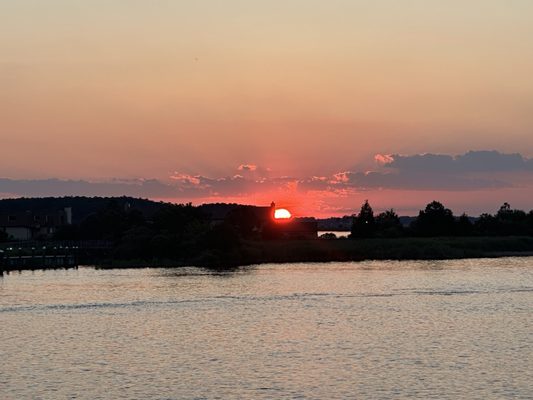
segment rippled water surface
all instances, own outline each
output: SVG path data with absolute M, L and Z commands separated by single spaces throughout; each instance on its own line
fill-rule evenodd
M 440 399 L 533 399 L 533 258 L 508 258 L 504 259 L 425 262 L 384 262 L 265 265 L 217 275 L 198 269 L 59 270 L 13 273 L 0 278 L 0 399 L 232 399 L 345 399 L 431 398 Z

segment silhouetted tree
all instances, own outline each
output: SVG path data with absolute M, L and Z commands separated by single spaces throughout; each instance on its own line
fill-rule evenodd
M 365 200 L 358 215 L 354 217 L 352 226 L 351 235 L 353 237 L 365 238 L 374 236 L 375 226 L 375 220 L 372 208 L 367 200 Z
M 378 236 L 385 237 L 400 237 L 403 233 L 403 227 L 400 221 L 399 217 L 393 209 L 391 209 L 381 213 L 375 218 L 376 230 Z
M 158 230 L 176 234 L 185 234 L 191 225 L 199 222 L 203 222 L 204 216 L 202 212 L 196 207 L 192 206 L 191 202 L 186 204 L 169 204 L 162 208 L 154 215 L 153 222 L 154 228 Z
M 479 217 L 474 224 L 474 229 L 477 235 L 494 235 L 498 234 L 499 229 L 498 228 L 499 224 L 497 218 L 492 215 L 487 213 L 482 213 Z
M 88 216 L 80 225 L 80 236 L 84 239 L 99 239 L 114 240 L 119 238 L 121 234 L 128 228 L 125 223 L 125 217 L 124 212 L 115 200 L 111 200 L 101 209 L 95 213 Z
M 474 230 L 474 226 L 466 213 L 464 213 L 457 219 L 456 224 L 456 234 L 460 236 L 469 236 L 473 234 Z
M 154 232 L 146 226 L 137 226 L 123 233 L 114 248 L 114 256 L 120 259 L 150 259 L 154 257 L 150 244 L 152 239 L 154 236 Z
M 509 203 L 504 203 L 500 208 L 496 216 L 500 221 L 514 222 L 523 223 L 526 219 L 526 214 L 523 210 L 512 209 Z
M 510 204 L 506 202 L 504 202 L 497 213 L 497 217 L 501 217 L 511 213 L 512 212 Z
M 205 244 L 208 248 L 217 250 L 222 251 L 227 251 L 239 246 L 240 242 L 241 243 L 239 235 L 235 228 L 231 225 L 223 223 L 215 226 L 209 231 L 207 233 L 205 237 Z
M 475 224 L 476 233 L 482 235 L 500 235 L 504 236 L 515 235 L 524 235 L 533 234 L 533 225 L 530 225 L 530 216 L 521 210 L 512 209 L 510 205 L 506 201 L 499 209 L 496 215 L 482 214 Z M 533 215 L 531 220 L 533 223 Z
M 258 213 L 254 211 L 254 207 L 240 206 L 229 212 L 224 223 L 233 226 L 236 231 L 242 238 L 249 239 L 260 239 L 260 231 L 263 223 L 259 217 Z
M 424 236 L 444 236 L 453 235 L 455 220 L 452 211 L 446 208 L 439 202 L 433 201 L 426 206 L 425 210 L 421 210 L 417 218 L 411 225 L 411 229 L 415 235 Z
M 527 226 L 527 215 L 523 210 L 512 209 L 509 203 L 505 202 L 500 208 L 496 215 L 496 217 L 498 224 L 497 231 L 498 229 L 498 234 L 505 235 L 520 235 L 527 234 L 528 229 Z
M 525 219 L 525 223 L 528 235 L 533 235 L 533 210 L 532 210 L 528 213 L 527 214 Z
M 182 249 L 181 242 L 176 239 L 173 235 L 158 233 L 160 232 L 156 232 L 149 238 L 149 245 L 150 253 L 156 258 L 169 259 L 174 258 L 180 258 L 182 255 Z M 193 249 L 189 249 L 189 253 L 193 253 Z

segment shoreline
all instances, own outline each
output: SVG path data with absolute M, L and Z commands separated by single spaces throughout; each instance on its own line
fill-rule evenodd
M 217 251 L 207 250 L 195 258 L 171 259 L 155 259 L 149 260 L 102 257 L 85 261 L 81 258 L 76 265 L 55 265 L 47 266 L 36 264 L 25 266 L 0 266 L 0 271 L 9 273 L 15 271 L 77 268 L 79 266 L 91 266 L 98 269 L 154 268 L 179 268 L 192 266 L 216 270 L 229 270 L 243 266 L 267 264 L 318 262 L 352 262 L 378 260 L 404 261 L 429 260 L 447 260 L 484 258 L 525 257 L 533 256 L 533 237 L 511 237 L 456 237 L 364 239 L 336 239 L 256 241 L 247 241 L 235 248 Z

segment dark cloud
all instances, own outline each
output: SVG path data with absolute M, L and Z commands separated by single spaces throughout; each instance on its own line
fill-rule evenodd
M 176 194 L 176 188 L 154 179 L 124 180 L 114 180 L 103 182 L 92 182 L 81 180 L 65 180 L 55 179 L 33 180 L 20 180 L 0 178 L 0 193 L 20 196 L 35 197 L 75 195 L 86 196 L 120 196 L 125 195 L 139 197 L 170 197 Z
M 474 190 L 490 188 L 500 188 L 511 187 L 510 183 L 488 177 L 467 177 L 465 176 L 437 174 L 430 172 L 415 172 L 409 173 L 405 172 L 393 173 L 389 173 L 370 171 L 372 172 L 346 172 L 335 175 L 340 185 L 361 189 L 381 189 L 416 190 L 446 190 L 455 191 Z
M 375 158 L 378 162 L 387 167 L 402 171 L 426 173 L 430 172 L 451 174 L 475 172 L 496 172 L 519 171 L 533 171 L 533 160 L 525 158 L 521 155 L 517 153 L 507 154 L 496 151 L 470 151 L 464 154 L 455 156 L 438 154 L 401 155 L 397 154 L 387 155 L 377 155 Z
M 62 180 L 58 179 L 30 180 L 0 179 L 0 196 L 25 196 L 29 197 L 44 196 L 82 195 L 87 196 L 119 196 L 123 195 L 165 199 L 179 199 L 185 201 L 215 196 L 220 197 L 233 197 L 250 194 L 279 190 L 297 191 L 302 193 L 317 192 L 345 195 L 353 191 L 384 189 L 407 190 L 429 190 L 462 191 L 513 187 L 513 177 L 518 173 L 533 173 L 533 160 L 526 158 L 519 154 L 506 154 L 495 151 L 471 151 L 462 155 L 454 156 L 437 154 L 405 155 L 377 155 L 375 158 L 379 165 L 376 171 L 347 171 L 328 176 L 292 177 L 278 177 L 270 176 L 270 171 L 251 164 L 244 164 L 239 167 L 236 175 L 217 178 L 179 173 L 172 175 L 168 182 L 154 179 L 116 180 L 101 182 L 93 182 L 82 180 Z M 268 174 L 257 173 L 265 170 Z
M 241 164 L 238 168 L 239 171 L 256 171 L 257 169 L 257 165 L 253 164 Z
M 467 153 L 456 157 L 455 162 L 460 166 L 462 170 L 466 172 L 470 171 L 475 172 L 489 172 L 531 170 L 532 162 L 521 155 L 517 153 L 510 154 L 506 154 L 495 151 L 471 151 Z
M 350 182 L 365 187 L 381 187 L 414 190 L 473 190 L 489 188 L 503 188 L 513 186 L 512 176 L 507 176 L 507 180 L 502 178 L 507 173 L 533 171 L 533 160 L 528 159 L 517 153 L 508 154 L 495 151 L 470 151 L 464 154 L 454 156 L 441 154 L 431 154 L 401 155 L 397 154 L 385 155 L 378 154 L 374 157 L 377 163 L 384 167 L 384 171 L 364 174 L 356 173 L 350 176 Z M 497 173 L 499 177 L 498 179 L 493 176 Z

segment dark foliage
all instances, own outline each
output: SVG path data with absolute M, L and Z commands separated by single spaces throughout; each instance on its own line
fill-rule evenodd
M 156 202 L 149 200 L 124 196 L 120 197 L 96 197 L 74 196 L 67 196 L 63 197 L 24 198 L 10 199 L 4 199 L 0 200 L 0 213 L 16 213 L 30 210 L 34 212 L 40 212 L 63 209 L 67 207 L 71 207 L 73 211 L 72 217 L 74 224 L 78 224 L 85 220 L 88 216 L 96 213 L 103 209 L 111 202 L 116 203 L 120 208 L 125 209 L 129 208 L 139 210 L 147 219 L 151 219 L 154 214 L 163 206 L 168 203 Z
M 376 223 L 376 236 L 381 237 L 389 237 L 389 238 L 402 236 L 404 234 L 404 230 L 399 217 L 393 209 L 391 209 L 386 211 L 379 214 L 375 219 Z
M 455 219 L 451 210 L 446 208 L 441 203 L 434 201 L 427 205 L 425 209 L 420 211 L 416 220 L 412 223 L 410 227 L 414 235 L 419 236 L 431 237 L 440 236 L 452 236 L 455 232 Z
M 493 236 L 528 235 L 533 235 L 533 211 L 531 211 L 527 214 L 521 210 L 512 209 L 508 203 L 504 203 L 497 212 L 496 215 L 482 214 L 476 222 L 474 227 L 477 234 Z
M 210 249 L 214 250 L 223 251 L 230 250 L 236 247 L 240 244 L 240 237 L 239 233 L 235 228 L 235 227 L 229 224 L 220 224 L 216 225 L 209 230 L 205 236 L 205 246 Z
M 434 258 L 470 256 L 487 254 L 492 251 L 529 251 L 531 242 L 512 237 L 498 248 L 500 236 L 533 236 L 533 210 L 528 213 L 514 209 L 506 202 L 494 215 L 484 214 L 475 220 L 464 214 L 455 218 L 451 211 L 439 202 L 433 201 L 426 206 L 408 228 L 404 227 L 395 211 L 391 209 L 374 216 L 373 210 L 368 201 L 364 202 L 358 214 L 354 216 L 351 237 L 360 239 L 357 243 L 347 240 L 336 240 L 334 235 L 321 236 L 328 240 L 304 241 L 300 244 L 285 245 L 288 254 L 270 254 L 269 251 L 281 251 L 277 243 L 287 242 L 282 240 L 262 240 L 282 238 L 273 224 L 268 223 L 254 207 L 218 204 L 213 207 L 196 207 L 189 203 L 177 205 L 123 197 L 115 198 L 98 198 L 73 197 L 54 199 L 24 199 L 0 201 L 0 210 L 13 212 L 35 208 L 39 211 L 72 207 L 74 215 L 78 216 L 71 225 L 63 226 L 58 230 L 54 239 L 67 241 L 76 240 L 100 240 L 112 244 L 112 249 L 105 255 L 114 260 L 140 260 L 147 263 L 157 263 L 170 260 L 181 265 L 191 264 L 219 267 L 266 261 L 307 260 L 356 259 L 364 254 L 368 257 L 417 258 Z M 437 237 L 437 239 L 410 239 L 406 236 Z M 0 242 L 8 239 L 6 234 L 0 230 Z M 492 236 L 490 247 L 483 244 Z M 384 239 L 405 237 L 396 241 L 389 241 Z M 224 218 L 214 217 L 212 213 L 222 214 Z M 454 236 L 465 237 L 459 240 L 450 238 Z M 453 241 L 445 245 L 440 242 L 447 240 Z M 301 245 L 302 251 L 293 253 Z
M 362 238 L 366 238 L 374 236 L 375 231 L 375 220 L 372 207 L 371 207 L 367 199 L 361 207 L 360 212 L 353 218 L 353 222 L 351 234 L 352 237 Z
M 262 222 L 257 213 L 253 209 L 252 207 L 244 206 L 242 207 L 237 207 L 228 213 L 224 224 L 232 227 L 235 232 L 237 232 L 240 237 L 247 239 L 260 239 L 261 237 L 260 227 L 262 226 Z
M 111 199 L 100 209 L 89 215 L 78 224 L 66 225 L 60 228 L 56 235 L 56 239 L 67 240 L 104 240 L 119 241 L 126 231 L 135 227 L 145 225 L 146 223 L 144 216 L 140 210 L 123 207 L 116 199 Z
M 455 233 L 457 236 L 471 236 L 474 232 L 474 226 L 470 219 L 466 213 L 463 213 L 457 220 L 456 222 Z

